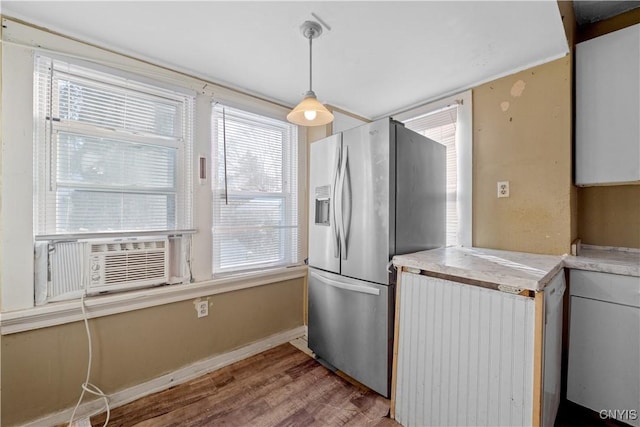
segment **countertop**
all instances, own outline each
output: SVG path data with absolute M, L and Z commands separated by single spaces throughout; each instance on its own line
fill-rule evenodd
M 583 245 L 577 256 L 565 256 L 544 255 L 479 248 L 447 247 L 403 255 L 398 255 L 393 258 L 393 264 L 397 267 L 406 267 L 429 272 L 453 279 L 457 278 L 536 291 L 542 290 L 563 267 L 570 268 L 640 277 L 640 250 L 635 249 L 600 247 Z
M 565 267 L 569 268 L 617 274 L 640 277 L 640 249 L 608 247 L 585 245 L 581 245 L 577 256 L 572 256 L 568 255 L 564 256 L 564 263 Z

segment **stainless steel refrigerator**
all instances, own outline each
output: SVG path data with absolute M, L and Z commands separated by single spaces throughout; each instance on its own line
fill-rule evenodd
M 392 353 L 395 291 L 395 274 L 389 271 L 388 264 L 394 255 L 445 246 L 445 205 L 446 201 L 445 146 L 407 129 L 399 122 L 386 118 L 342 132 L 310 144 L 309 276 L 308 340 L 310 348 L 320 360 L 341 371 L 384 396 L 389 397 Z

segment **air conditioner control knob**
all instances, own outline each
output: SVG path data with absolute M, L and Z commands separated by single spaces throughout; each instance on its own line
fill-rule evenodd
M 93 263 L 91 266 L 91 270 L 94 271 L 98 271 L 100 269 L 100 265 L 97 263 Z
M 91 280 L 95 282 L 99 281 L 100 277 L 100 275 L 98 274 L 92 274 L 91 276 Z

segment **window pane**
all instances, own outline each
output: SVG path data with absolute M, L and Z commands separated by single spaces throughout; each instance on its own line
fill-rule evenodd
M 100 84 L 64 74 L 57 74 L 57 97 L 59 104 L 59 118 L 63 120 L 70 120 L 104 127 L 146 132 L 159 135 L 181 137 L 179 102 L 167 99 L 143 94 L 113 85 Z
M 177 149 L 168 147 L 133 143 L 113 139 L 101 138 L 59 132 L 57 140 L 57 185 L 74 186 L 87 186 L 107 188 L 160 189 L 171 191 L 175 191 L 176 161 Z
M 132 75 L 123 75 L 121 71 L 89 68 L 69 62 L 36 55 L 34 69 L 35 124 L 34 143 L 34 222 L 37 235 L 66 233 L 185 229 L 192 227 L 192 148 L 194 96 L 180 88 L 170 89 L 161 84 L 143 83 Z
M 158 230 L 175 229 L 175 195 L 120 193 L 66 189 L 58 189 L 56 200 L 56 232 L 63 233 L 68 233 L 110 231 Z
M 217 138 L 218 143 L 218 181 L 224 185 L 225 137 L 226 139 L 226 166 L 227 174 L 226 178 L 228 191 L 277 192 L 283 191 L 283 141 L 284 137 L 282 129 L 272 129 L 238 120 L 231 117 L 226 117 L 225 123 L 219 118 Z
M 214 246 L 215 268 L 216 272 L 223 272 L 245 270 L 255 268 L 281 265 L 291 259 L 291 253 L 287 251 L 293 242 L 298 242 L 298 230 L 296 226 L 291 228 L 265 228 L 242 230 L 229 230 L 219 229 L 213 234 Z
M 446 146 L 446 189 L 447 193 L 446 206 L 446 246 L 454 246 L 458 244 L 458 234 L 459 224 L 457 206 L 457 189 L 458 185 L 457 180 L 457 151 L 456 142 L 457 120 L 457 106 L 455 105 L 443 109 L 422 115 L 404 122 L 407 128 L 422 134 Z
M 258 229 L 256 230 L 243 230 L 231 232 L 222 232 L 214 233 L 214 239 L 219 239 L 219 270 L 244 268 L 271 263 L 276 263 L 282 259 L 279 241 L 279 230 L 275 229 Z
M 254 227 L 277 226 L 284 225 L 285 220 L 284 203 L 284 198 L 254 198 L 240 197 L 232 195 L 227 205 L 224 199 L 217 210 L 217 215 L 216 225 L 219 227 Z
M 214 109 L 212 122 L 214 139 L 212 151 L 216 156 L 213 166 L 214 188 L 213 224 L 214 274 L 296 263 L 299 258 L 298 210 L 297 201 L 297 128 L 285 122 L 218 105 Z M 225 198 L 225 187 L 228 192 Z

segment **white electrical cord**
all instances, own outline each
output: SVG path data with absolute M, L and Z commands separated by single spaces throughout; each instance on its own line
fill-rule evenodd
M 81 386 L 82 390 L 80 397 L 72 413 L 68 426 L 71 427 L 77 410 L 83 399 L 86 392 L 103 398 L 105 403 L 106 417 L 103 427 L 106 427 L 109 421 L 110 415 L 110 409 L 107 395 L 95 385 L 89 382 L 92 364 L 92 340 L 84 301 L 85 295 L 84 292 L 81 298 L 81 306 L 88 342 L 88 352 L 89 356 L 88 358 L 87 373 L 85 381 Z M 101 410 L 95 414 L 102 412 Z M 93 414 L 88 417 L 95 415 Z

